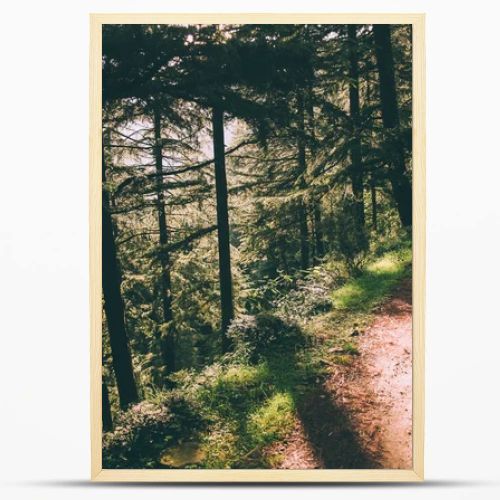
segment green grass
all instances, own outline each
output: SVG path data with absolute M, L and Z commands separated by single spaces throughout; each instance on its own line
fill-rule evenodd
M 307 360 L 296 356 L 294 351 L 267 359 L 256 366 L 234 365 L 222 370 L 213 383 L 202 387 L 198 394 L 199 400 L 211 424 L 202 439 L 205 458 L 199 467 L 208 468 L 248 468 L 276 466 L 279 461 L 278 456 L 265 453 L 266 446 L 283 439 L 293 430 L 295 424 L 296 404 L 310 385 L 311 378 L 316 376 L 316 366 Z
M 301 370 L 289 365 L 285 371 L 282 356 L 276 362 L 272 360 L 263 362 L 255 366 L 233 365 L 222 369 L 210 383 L 206 383 L 199 387 L 196 396 L 210 425 L 200 439 L 204 459 L 197 466 L 204 468 L 243 468 L 268 467 L 267 458 L 263 450 L 268 444 L 284 438 L 293 428 L 295 420 L 295 402 L 294 387 L 301 375 Z M 278 457 L 272 457 L 275 463 Z
M 252 435 L 254 440 L 260 444 L 268 444 L 285 437 L 293 430 L 294 424 L 295 405 L 293 397 L 290 392 L 278 392 L 271 397 L 253 413 L 249 416 L 248 425 L 248 430 Z
M 384 301 L 392 290 L 404 277 L 409 275 L 411 259 L 411 250 L 405 249 L 398 251 L 394 251 L 386 254 L 366 267 L 366 268 L 359 277 L 351 279 L 343 286 L 332 293 L 332 298 L 335 309 L 342 310 L 346 310 L 351 313 L 360 312 L 369 312 L 377 305 Z

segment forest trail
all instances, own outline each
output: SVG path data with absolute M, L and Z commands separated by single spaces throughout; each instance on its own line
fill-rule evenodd
M 412 466 L 412 304 L 411 280 L 405 279 L 394 292 L 391 298 L 378 308 L 375 319 L 367 330 L 360 333 L 358 344 L 359 355 L 349 366 L 335 366 L 325 381 L 299 408 L 300 421 L 286 443 L 281 443 L 279 451 L 284 458 L 279 468 L 288 469 L 334 468 L 375 468 L 408 469 Z
M 103 330 L 102 343 L 102 461 L 104 469 L 270 469 L 318 467 L 344 469 L 407 466 L 409 453 L 411 327 L 409 291 L 391 295 L 412 273 L 412 146 L 408 139 L 412 126 L 412 37 L 410 25 L 365 24 L 260 24 L 107 25 L 102 31 L 102 132 L 100 153 L 102 204 L 102 295 Z

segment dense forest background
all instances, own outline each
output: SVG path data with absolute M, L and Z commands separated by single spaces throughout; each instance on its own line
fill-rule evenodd
M 282 455 L 268 450 L 291 430 L 312 386 L 324 375 L 323 351 L 336 349 L 335 363 L 347 365 L 357 349 L 351 332 L 370 319 L 371 312 L 403 275 L 408 275 L 411 262 L 412 191 L 411 184 L 412 50 L 411 25 L 105 25 L 103 29 L 103 146 L 102 150 L 103 328 L 103 453 L 104 467 L 279 467 Z M 347 461 L 326 464 L 339 467 L 368 467 L 350 443 Z M 327 316 L 333 335 L 322 341 L 321 325 L 310 318 Z

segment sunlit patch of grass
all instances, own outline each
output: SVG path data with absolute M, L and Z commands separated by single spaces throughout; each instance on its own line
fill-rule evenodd
M 232 366 L 221 372 L 217 378 L 209 385 L 201 387 L 197 396 L 203 406 L 205 412 L 209 414 L 214 420 L 237 420 L 266 398 L 268 393 L 267 389 L 269 377 L 267 365 L 263 363 L 255 366 L 243 365 Z
M 200 397 L 212 423 L 202 439 L 203 443 L 202 448 L 205 458 L 200 466 L 204 468 L 250 468 L 268 466 L 270 457 L 263 452 L 265 446 L 283 438 L 293 430 L 295 422 L 295 395 L 285 389 L 294 387 L 302 370 L 290 369 L 289 365 L 281 364 L 281 357 L 278 369 L 275 364 L 266 362 L 256 366 L 232 366 L 218 376 L 210 388 L 203 389 L 200 393 Z
M 294 364 L 293 360 L 279 356 L 254 366 L 242 365 L 233 365 L 221 371 L 209 386 L 199 387 L 198 398 L 208 419 L 212 422 L 202 438 L 205 458 L 200 466 L 204 468 L 250 468 L 266 466 L 269 457 L 263 453 L 263 448 L 274 441 L 282 439 L 293 430 L 295 414 L 294 394 L 288 391 L 294 388 L 307 372 Z
M 293 430 L 295 421 L 294 419 L 295 411 L 295 406 L 293 398 L 290 393 L 277 393 L 270 398 L 259 408 L 249 416 L 247 430 L 255 444 L 264 445 L 283 438 Z
M 203 464 L 203 468 L 218 469 L 229 468 L 239 459 L 238 445 L 237 426 L 230 422 L 224 423 L 220 422 L 218 425 L 214 425 L 209 432 L 204 437 L 203 449 L 206 457 Z
M 351 312 L 368 312 L 383 301 L 404 276 L 409 274 L 411 259 L 411 249 L 403 249 L 403 250 L 387 253 L 381 258 L 368 265 L 359 277 L 351 279 L 344 285 L 332 293 L 332 297 L 335 309 L 340 310 L 347 310 Z
M 268 370 L 266 364 L 262 364 L 254 366 L 240 365 L 230 367 L 222 374 L 218 380 L 218 385 L 237 386 L 249 386 L 265 379 L 268 375 Z
M 270 453 L 266 454 L 266 463 L 269 467 L 270 468 L 275 469 L 282 465 L 283 462 L 285 458 L 284 454 L 280 452 L 272 452 L 274 453 Z

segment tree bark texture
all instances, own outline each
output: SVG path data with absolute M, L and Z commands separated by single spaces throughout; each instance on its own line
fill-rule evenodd
M 113 225 L 109 203 L 109 197 L 107 191 L 103 187 L 102 194 L 102 280 L 104 304 L 112 355 L 112 362 L 118 389 L 120 405 L 123 409 L 138 400 L 138 395 L 136 386 L 126 330 L 124 305 L 121 293 L 121 276 L 117 257 Z M 103 153 L 102 157 L 103 171 L 103 183 L 105 180 L 105 159 Z
M 376 25 L 373 28 L 375 44 L 375 48 L 379 77 L 380 95 L 383 125 L 388 130 L 398 129 L 400 125 L 395 78 L 390 25 Z M 388 144 L 391 154 L 389 179 L 401 222 L 403 226 L 408 227 L 412 225 L 412 189 L 410 180 L 406 170 L 405 164 L 404 145 L 394 134 Z
M 228 197 L 225 161 L 224 128 L 224 113 L 221 107 L 215 106 L 213 109 L 212 119 L 213 129 L 213 140 L 215 172 L 217 217 L 218 235 L 219 270 L 221 314 L 222 348 L 224 352 L 228 350 L 231 345 L 227 336 L 227 329 L 234 316 L 232 281 L 231 268 L 230 245 L 229 219 L 228 212 Z

